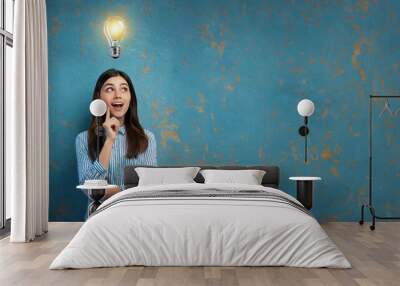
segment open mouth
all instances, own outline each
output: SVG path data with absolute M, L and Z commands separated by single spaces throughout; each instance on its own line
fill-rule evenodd
M 111 103 L 111 107 L 112 105 L 113 109 L 118 110 L 122 110 L 122 109 L 124 105 L 125 104 L 118 102 L 114 102 L 116 103 Z

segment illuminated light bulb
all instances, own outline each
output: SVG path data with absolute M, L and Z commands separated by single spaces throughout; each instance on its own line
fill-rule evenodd
M 124 36 L 125 36 L 126 28 L 123 19 L 119 17 L 109 17 L 104 24 L 104 33 L 108 41 L 111 51 L 111 55 L 113 58 L 117 58 L 120 56 L 120 52 L 121 48 L 120 45 L 120 41 L 123 40 Z

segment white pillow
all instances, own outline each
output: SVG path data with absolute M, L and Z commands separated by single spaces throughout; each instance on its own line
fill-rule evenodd
M 221 170 L 208 169 L 202 170 L 200 172 L 204 178 L 206 183 L 233 183 L 242 184 L 261 185 L 262 179 L 266 172 L 262 170 Z
M 168 168 L 156 168 L 136 167 L 135 170 L 139 177 L 139 186 L 152 185 L 174 184 L 195 183 L 194 179 L 201 168 L 197 167 L 190 167 Z

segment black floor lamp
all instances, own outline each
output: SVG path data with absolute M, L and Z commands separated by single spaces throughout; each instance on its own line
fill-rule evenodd
M 92 115 L 96 117 L 96 137 L 97 143 L 96 154 L 96 158 L 99 159 L 99 154 L 100 136 L 104 136 L 103 127 L 100 126 L 100 117 L 101 117 L 105 114 L 107 110 L 107 106 L 105 102 L 101 99 L 97 99 L 92 101 L 89 108 Z
M 100 137 L 104 135 L 104 128 L 100 124 L 100 118 L 105 114 L 107 110 L 107 106 L 105 102 L 100 99 L 96 99 L 91 102 L 89 109 L 91 114 L 96 117 L 96 138 L 97 142 L 96 149 L 96 159 L 99 160 L 100 146 Z M 88 207 L 88 215 L 90 216 L 101 204 L 100 200 L 105 196 L 106 189 L 104 188 L 90 187 L 86 186 L 88 195 L 92 200 Z M 92 184 L 95 182 L 103 181 L 105 180 L 89 180 Z M 86 185 L 87 181 L 86 179 L 84 184 Z

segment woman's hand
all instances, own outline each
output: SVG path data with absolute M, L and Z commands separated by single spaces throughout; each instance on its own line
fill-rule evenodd
M 108 106 L 106 114 L 106 119 L 103 124 L 102 126 L 105 128 L 107 138 L 111 139 L 114 141 L 117 135 L 117 133 L 121 125 L 120 121 L 117 118 L 113 117 L 110 116 L 110 109 Z

